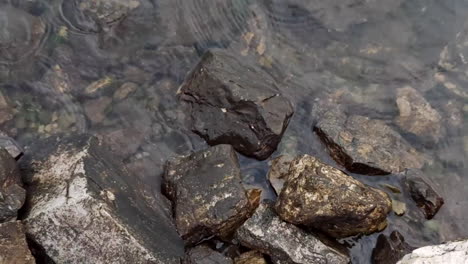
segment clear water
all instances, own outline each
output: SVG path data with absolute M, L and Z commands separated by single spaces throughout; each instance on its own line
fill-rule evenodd
M 434 220 L 426 221 L 408 198 L 392 193 L 393 198 L 407 202 L 407 214 L 401 218 L 391 214 L 386 234 L 398 229 L 414 247 L 468 237 L 468 180 L 467 176 L 468 136 L 468 69 L 464 55 L 468 55 L 468 2 L 461 0 L 327 0 L 189 0 L 0 0 L 0 128 L 26 146 L 40 138 L 62 133 L 85 132 L 94 134 L 109 142 L 127 166 L 157 194 L 163 164 L 167 157 L 206 147 L 205 143 L 187 129 L 187 114 L 176 100 L 176 91 L 186 75 L 207 48 L 223 47 L 241 56 L 253 58 L 280 83 L 282 90 L 296 104 L 296 112 L 277 152 L 273 155 L 306 153 L 315 155 L 335 165 L 311 130 L 311 108 L 317 100 L 331 95 L 357 113 L 383 120 L 392 126 L 398 114 L 395 91 L 399 87 L 410 86 L 420 91 L 432 106 L 441 114 L 445 135 L 437 144 L 422 144 L 412 138 L 407 139 L 432 160 L 424 169 L 446 201 Z M 265 179 L 268 163 L 241 158 L 246 184 L 265 188 L 265 197 L 272 197 L 273 193 Z M 377 235 L 348 239 L 354 263 L 368 263 Z M 382 188 L 382 184 L 400 185 L 393 176 L 375 177 L 353 175 L 369 184 Z

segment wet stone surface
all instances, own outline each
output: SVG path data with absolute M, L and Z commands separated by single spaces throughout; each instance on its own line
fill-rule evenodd
M 0 226 L 0 263 L 28 264 L 32 264 L 36 263 L 36 262 L 29 249 L 27 244 L 26 239 L 24 228 L 20 221 L 11 221 L 13 222 L 1 223 Z
M 164 175 L 164 191 L 173 203 L 175 223 L 181 237 L 190 244 L 194 244 L 204 239 L 216 236 L 227 239 L 251 214 L 258 204 L 259 200 L 251 201 L 249 195 L 242 185 L 240 168 L 236 152 L 230 145 L 217 145 L 182 158 L 174 158 L 167 163 Z
M 279 195 L 287 178 L 290 164 L 293 159 L 293 157 L 288 155 L 283 155 L 271 160 L 270 170 L 269 168 L 268 174 L 268 178 L 277 195 Z
M 26 197 L 26 192 L 21 181 L 21 178 L 16 162 L 4 148 L 0 148 L 0 215 L 0 223 L 13 220 L 16 220 L 18 211 L 23 205 L 25 201 Z
M 183 264 L 233 264 L 233 260 L 216 251 L 205 245 L 199 245 L 199 246 L 189 249 L 182 263 Z
M 2 148 L 6 150 L 10 155 L 12 157 L 17 160 L 23 155 L 23 150 L 19 144 L 12 138 L 7 136 L 7 135 L 0 131 L 0 148 Z
M 234 260 L 234 264 L 267 264 L 267 262 L 264 257 L 262 253 L 258 251 L 250 251 L 242 254 Z
M 424 163 L 424 156 L 415 149 L 393 129 L 381 120 L 371 119 L 367 117 L 358 115 L 347 115 L 344 110 L 339 107 L 324 109 L 317 110 L 318 116 L 318 122 L 314 125 L 314 130 L 328 149 L 331 156 L 340 164 L 350 171 L 361 174 L 374 175 L 381 175 L 401 172 L 408 168 L 421 168 Z
M 237 230 L 236 235 L 241 244 L 249 248 L 255 249 L 271 257 L 274 264 L 282 264 L 331 263 L 344 264 L 349 262 L 348 256 L 326 245 L 313 235 L 305 232 L 294 225 L 282 221 L 274 211 L 272 204 L 266 203 L 262 203 L 258 208 L 253 216 L 249 219 Z
M 369 234 L 383 229 L 387 226 L 386 218 L 391 209 L 391 201 L 385 192 L 366 185 L 339 170 L 332 167 L 311 156 L 305 155 L 294 159 L 291 163 L 285 184 L 277 200 L 276 207 L 278 214 L 283 220 L 298 225 L 308 226 L 322 231 L 333 237 L 339 238 L 362 234 Z
M 61 138 L 53 137 L 38 143 L 33 147 L 34 157 L 27 164 L 31 164 L 25 177 L 27 180 L 29 195 L 24 217 L 26 231 L 33 241 L 43 247 L 46 254 L 56 263 L 81 263 L 85 262 L 100 263 L 179 263 L 184 253 L 183 241 L 179 237 L 165 208 L 165 204 L 144 192 L 142 186 L 137 177 L 130 175 L 125 167 L 96 138 L 84 135 Z M 160 243 L 160 237 L 164 237 L 164 243 Z
M 192 130 L 206 140 L 210 145 L 223 144 L 230 144 L 242 154 L 262 160 L 268 158 L 277 147 L 293 113 L 293 107 L 289 100 L 281 94 L 274 79 L 268 74 L 255 66 L 240 60 L 235 55 L 218 49 L 207 51 L 201 61 L 187 78 L 179 92 L 180 99 L 191 104 Z
M 444 203 L 444 199 L 439 195 L 431 184 L 429 184 L 427 179 L 423 172 L 419 170 L 409 170 L 406 171 L 402 180 L 404 185 L 412 198 L 418 207 L 422 209 L 426 218 L 431 219 L 435 216 Z
M 372 255 L 372 264 L 395 264 L 405 255 L 411 252 L 415 248 L 406 243 L 404 237 L 398 231 L 394 231 L 388 236 L 382 234 L 378 236 L 377 242 L 373 250 Z

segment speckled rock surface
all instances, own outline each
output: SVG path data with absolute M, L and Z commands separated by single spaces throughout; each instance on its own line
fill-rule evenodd
M 397 132 L 380 120 L 370 119 L 366 117 L 357 115 L 347 115 L 343 109 L 337 107 L 318 112 L 318 122 L 314 125 L 314 130 L 328 149 L 331 155 L 337 162 L 346 167 L 349 171 L 362 174 L 373 175 L 381 175 L 401 172 L 407 168 L 421 168 L 424 163 L 424 157 L 419 153 L 405 140 Z
M 439 245 L 422 247 L 417 249 L 406 255 L 397 263 L 399 264 L 441 264 L 439 263 L 448 264 L 453 264 L 468 263 L 468 240 L 463 241 L 451 242 Z
M 233 260 L 216 251 L 205 245 L 201 245 L 194 248 L 188 250 L 182 264 L 232 264 Z
M 391 209 L 391 201 L 385 192 L 366 185 L 339 170 L 321 162 L 317 158 L 307 155 L 296 157 L 291 163 L 286 182 L 278 198 L 276 205 L 276 210 L 281 218 L 287 222 L 299 225 L 304 225 L 321 230 L 333 237 L 340 238 L 360 234 L 369 234 L 383 229 L 386 225 L 386 218 Z
M 402 88 L 397 89 L 397 98 L 396 102 L 399 110 L 399 115 L 395 120 L 397 125 L 405 132 L 418 136 L 424 142 L 437 143 L 442 136 L 443 131 L 442 124 L 442 117 L 426 100 L 418 91 L 411 87 L 407 86 Z
M 383 234 L 379 235 L 376 245 L 372 252 L 372 264 L 394 264 L 398 262 L 404 255 L 411 252 L 415 248 L 406 243 L 404 237 L 397 231 L 393 231 L 388 237 Z
M 212 236 L 227 237 L 233 233 L 238 226 L 242 224 L 255 209 L 256 205 L 249 200 L 249 194 L 241 184 L 241 174 L 237 155 L 231 145 L 218 145 L 182 158 L 176 158 L 168 162 L 164 175 L 164 187 L 166 195 L 173 201 L 174 215 L 177 228 L 182 238 L 191 244 Z
M 25 201 L 26 197 L 26 192 L 23 188 L 20 175 L 15 161 L 5 149 L 0 148 L 0 223 L 5 221 L 16 220 L 18 211 L 23 205 Z
M 234 263 L 237 264 L 267 264 L 267 262 L 264 257 L 262 253 L 258 251 L 250 251 L 242 254 L 234 260 Z
M 277 194 L 279 195 L 286 179 L 289 170 L 289 166 L 293 158 L 292 156 L 286 155 L 282 155 L 272 160 L 268 174 L 268 178 L 270 182 L 276 193 Z
M 192 130 L 206 140 L 210 145 L 223 144 L 229 144 L 242 154 L 262 160 L 268 158 L 277 147 L 293 113 L 293 107 L 289 100 L 280 94 L 279 90 L 273 78 L 262 70 L 240 60 L 233 55 L 223 50 L 214 49 L 205 53 L 201 61 L 187 78 L 185 82 L 179 91 L 180 98 L 192 105 Z
M 259 251 L 271 257 L 274 264 L 308 264 L 312 263 L 323 264 L 327 263 L 342 264 L 349 263 L 349 257 L 328 246 L 323 243 L 313 235 L 305 232 L 294 225 L 282 221 L 274 211 L 273 206 L 267 203 L 260 205 L 253 216 L 249 219 L 237 230 L 236 235 L 237 239 L 245 246 Z
M 20 221 L 14 221 L 0 224 L 0 263 L 9 264 L 32 264 L 36 263 L 36 262 L 29 249 L 27 244 L 23 226 Z
M 404 176 L 402 180 L 404 185 L 409 193 L 412 199 L 414 200 L 418 207 L 422 209 L 427 219 L 432 219 L 437 213 L 444 203 L 444 199 L 440 196 L 426 178 L 423 172 L 419 170 L 409 170 L 404 173 Z
M 29 187 L 28 206 L 24 220 L 27 234 L 38 244 L 42 246 L 49 257 L 57 263 L 134 263 L 179 264 L 184 254 L 184 245 L 162 204 L 150 203 L 151 197 L 144 197 L 138 188 L 140 184 L 136 176 L 131 176 L 121 162 L 114 159 L 112 154 L 95 138 L 84 135 L 62 138 L 50 138 L 41 142 L 33 148 L 34 157 L 28 164 L 32 164 L 26 177 Z M 163 244 L 160 238 L 164 238 Z
M 3 148 L 8 151 L 8 152 L 13 158 L 17 160 L 23 155 L 23 151 L 22 149 L 16 141 L 2 132 L 0 130 L 0 148 Z

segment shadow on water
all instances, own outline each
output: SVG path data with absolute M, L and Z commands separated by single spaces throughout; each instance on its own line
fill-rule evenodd
M 176 92 L 188 71 L 193 67 L 205 50 L 214 47 L 223 47 L 239 55 L 252 58 L 275 78 L 284 93 L 295 102 L 296 112 L 278 150 L 273 157 L 283 154 L 312 154 L 337 167 L 312 131 L 312 107 L 319 99 L 332 97 L 339 104 L 346 105 L 350 111 L 381 120 L 394 127 L 398 113 L 396 88 L 410 86 L 420 92 L 442 118 L 443 135 L 437 143 L 427 143 L 408 135 L 403 135 L 421 152 L 431 158 L 425 169 L 447 202 L 433 220 L 427 221 L 407 197 L 393 193 L 391 198 L 407 202 L 408 212 L 404 217 L 390 216 L 390 223 L 384 233 L 399 230 L 411 245 L 420 246 L 468 236 L 467 162 L 468 150 L 468 77 L 467 73 L 468 5 L 465 0 L 435 1 L 388 0 L 383 1 L 339 0 L 322 1 L 314 0 L 192 0 L 129 0 L 109 1 L 110 5 L 104 6 L 102 1 L 78 0 L 0 0 L 0 128 L 26 145 L 37 139 L 60 133 L 85 132 L 94 134 L 111 144 L 113 149 L 132 171 L 152 188 L 157 189 L 164 162 L 172 156 L 203 148 L 207 145 L 187 128 L 187 113 L 176 100 Z M 275 195 L 265 178 L 269 161 L 261 162 L 241 158 L 246 184 L 263 187 L 266 198 L 271 198 Z M 368 263 L 377 235 L 348 239 L 354 263 Z M 383 184 L 391 184 L 401 188 L 397 179 L 391 176 L 377 177 L 353 175 L 368 184 L 384 189 Z

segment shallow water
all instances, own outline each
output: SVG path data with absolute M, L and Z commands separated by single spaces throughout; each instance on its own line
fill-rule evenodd
M 187 128 L 186 113 L 176 99 L 176 91 L 187 73 L 196 63 L 205 50 L 212 47 L 226 48 L 237 54 L 256 61 L 277 80 L 282 90 L 295 104 L 296 112 L 277 152 L 273 155 L 306 153 L 318 156 L 327 162 L 336 165 L 311 130 L 313 104 L 322 98 L 332 97 L 356 113 L 383 120 L 393 127 L 399 112 L 396 102 L 396 89 L 409 86 L 418 90 L 442 117 L 443 137 L 436 143 L 428 143 L 407 135 L 406 139 L 431 160 L 424 169 L 446 201 L 434 220 L 427 221 L 411 201 L 401 195 L 392 194 L 392 198 L 407 201 L 407 213 L 404 217 L 390 216 L 390 223 L 384 233 L 399 230 L 411 245 L 419 246 L 468 237 L 468 180 L 467 176 L 468 136 L 468 67 L 465 58 L 468 54 L 468 2 L 461 0 L 438 1 L 434 0 L 331 0 L 327 1 L 309 0 L 169 0 L 0 0 L 0 129 L 27 146 L 39 138 L 61 133 L 86 132 L 94 134 L 109 142 L 128 167 L 154 190 L 159 189 L 159 175 L 165 160 L 171 156 L 206 147 L 205 143 Z M 260 186 L 265 189 L 265 198 L 275 196 L 265 179 L 268 163 L 240 158 L 246 184 Z M 368 263 L 377 235 L 348 239 L 354 263 Z M 367 183 L 381 188 L 384 183 L 400 186 L 393 175 L 379 177 L 353 175 Z

